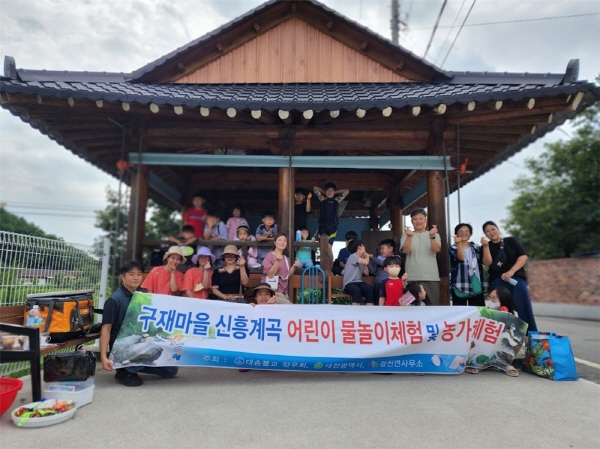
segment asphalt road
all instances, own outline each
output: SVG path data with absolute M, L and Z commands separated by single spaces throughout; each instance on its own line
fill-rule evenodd
M 600 323 L 596 321 L 591 321 L 549 317 L 536 316 L 536 321 L 539 331 L 545 331 L 554 332 L 560 335 L 564 335 L 569 336 L 573 352 L 576 359 L 578 375 L 582 378 L 600 385 Z M 589 366 L 590 363 L 597 366 Z

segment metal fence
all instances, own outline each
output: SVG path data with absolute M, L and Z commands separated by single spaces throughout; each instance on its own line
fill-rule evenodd
M 95 305 L 100 301 L 102 264 L 102 260 L 92 255 L 92 248 L 81 245 L 71 244 L 62 241 L 36 237 L 8 232 L 0 231 L 0 306 L 14 306 L 25 305 L 27 294 L 90 289 L 94 291 Z M 0 375 L 4 376 L 28 368 L 28 362 L 0 364 Z

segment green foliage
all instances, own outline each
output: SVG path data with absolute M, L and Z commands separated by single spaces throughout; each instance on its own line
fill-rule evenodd
M 102 230 L 103 234 L 94 241 L 94 252 L 99 258 L 102 254 L 104 238 L 109 238 L 111 243 L 111 256 L 109 266 L 109 284 L 112 290 L 117 289 L 119 284 L 118 271 L 124 260 L 126 245 L 129 197 L 122 195 L 120 202 L 118 192 L 106 186 L 106 197 L 107 205 L 105 209 L 95 211 L 96 217 L 95 227 Z M 179 234 L 181 217 L 179 213 L 149 200 L 147 209 L 145 229 L 146 229 L 145 239 L 155 240 Z
M 173 235 L 178 235 L 180 231 L 181 215 L 178 211 L 174 211 L 151 200 L 148 200 L 148 211 L 150 216 L 146 223 L 146 228 L 145 239 L 161 239 Z
M 52 234 L 47 234 L 40 228 L 36 225 L 25 220 L 25 219 L 7 211 L 4 208 L 0 207 L 0 230 L 10 232 L 38 237 L 46 238 L 56 240 L 63 240 Z
M 515 181 L 514 188 L 518 195 L 508 209 L 509 216 L 505 223 L 507 232 L 520 240 L 532 258 L 545 259 L 568 257 L 572 255 L 600 251 L 600 101 L 575 119 L 575 123 L 578 127 L 573 138 L 567 142 L 561 141 L 546 145 L 546 150 L 539 158 L 527 160 L 526 165 L 531 172 L 530 177 L 521 177 Z

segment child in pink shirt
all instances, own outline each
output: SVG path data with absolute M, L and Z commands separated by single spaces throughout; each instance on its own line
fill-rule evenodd
M 232 217 L 228 219 L 226 225 L 228 232 L 228 240 L 235 240 L 237 237 L 237 231 L 238 227 L 243 226 L 248 226 L 247 220 L 241 217 L 242 213 L 242 207 L 238 205 L 235 205 L 232 211 Z

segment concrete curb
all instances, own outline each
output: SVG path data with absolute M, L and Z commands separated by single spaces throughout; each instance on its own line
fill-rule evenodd
M 544 303 L 532 302 L 533 311 L 535 315 L 553 317 L 577 319 L 585 320 L 600 321 L 600 307 L 596 306 L 590 306 L 566 304 Z

